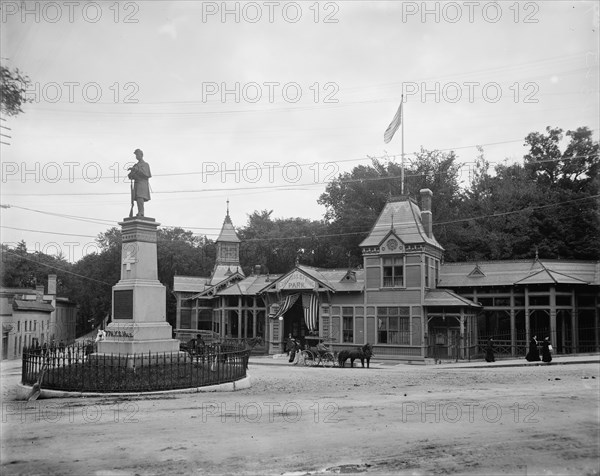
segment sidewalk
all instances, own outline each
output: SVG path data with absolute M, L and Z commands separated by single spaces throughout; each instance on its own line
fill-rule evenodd
M 600 364 L 600 354 L 576 354 L 574 355 L 554 355 L 551 363 L 547 364 L 543 362 L 527 362 L 524 357 L 518 358 L 505 358 L 489 363 L 482 359 L 474 360 L 445 361 L 440 364 L 434 364 L 432 359 L 427 359 L 422 363 L 409 363 L 398 360 L 393 360 L 371 359 L 370 366 L 374 368 L 385 368 L 405 366 L 416 366 L 439 369 L 446 369 L 459 368 L 463 369 L 474 368 L 503 367 L 518 367 L 535 366 L 558 365 L 581 364 Z M 277 354 L 275 355 L 251 356 L 249 360 L 249 365 L 263 365 L 286 366 L 293 366 L 288 361 L 289 357 L 284 354 Z M 360 368 L 360 362 L 355 360 L 355 367 L 356 363 Z

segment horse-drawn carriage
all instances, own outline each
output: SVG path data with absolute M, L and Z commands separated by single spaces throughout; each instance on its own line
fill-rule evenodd
M 305 366 L 321 366 L 329 368 L 335 366 L 337 363 L 336 355 L 331 351 L 331 349 L 322 342 L 313 347 L 307 347 L 303 350 L 301 350 L 299 359 L 303 362 Z
M 247 369 L 249 357 L 253 349 L 257 345 L 262 345 L 264 342 L 262 337 L 258 337 L 246 339 L 224 338 L 214 337 L 210 342 L 206 342 L 199 333 L 196 338 L 191 340 L 186 343 L 180 343 L 180 350 L 188 353 L 192 359 L 204 362 L 207 361 L 214 363 L 225 363 L 230 360 L 230 356 L 238 355 L 240 351 L 244 351 L 244 365 Z
M 370 367 L 370 361 L 373 354 L 372 345 L 368 343 L 362 346 L 352 350 L 343 350 L 339 352 L 333 352 L 329 342 L 329 346 L 321 339 L 316 346 L 305 345 L 304 349 L 300 349 L 300 344 L 294 340 L 296 348 L 291 350 L 296 352 L 296 358 L 293 365 L 318 366 L 329 367 L 345 367 L 346 360 L 350 360 L 350 366 L 353 367 L 356 359 L 360 360 L 363 368 L 367 363 L 367 368 Z

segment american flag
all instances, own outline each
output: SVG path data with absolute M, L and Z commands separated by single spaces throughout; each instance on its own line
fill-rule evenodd
M 270 313 L 269 317 L 272 319 L 279 319 L 291 308 L 298 298 L 300 294 L 294 294 L 292 295 L 288 295 L 282 302 L 278 303 L 279 307 L 273 315 Z
M 403 97 L 401 103 L 392 121 L 386 130 L 384 134 L 384 142 L 389 143 L 392 139 L 395 133 L 401 124 L 402 120 Z
M 306 325 L 310 331 L 314 331 L 318 329 L 318 320 L 319 302 L 317 294 L 302 294 L 304 313 L 305 321 Z

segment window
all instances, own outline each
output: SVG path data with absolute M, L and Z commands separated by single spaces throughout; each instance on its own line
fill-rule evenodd
M 197 330 L 203 330 L 212 331 L 212 309 L 200 309 L 198 312 Z
M 181 309 L 180 320 L 180 328 L 183 329 L 191 329 L 191 309 Z
M 237 248 L 235 244 L 224 244 L 222 245 L 221 246 L 221 258 L 226 261 L 237 261 Z
M 430 279 L 430 259 L 429 257 L 425 257 L 425 287 L 430 288 L 431 288 Z
M 342 316 L 343 320 L 342 324 L 343 336 L 343 342 L 347 342 L 352 343 L 353 341 L 353 325 L 354 321 L 353 308 L 351 307 L 342 307 Z
M 404 285 L 403 281 L 404 261 L 403 257 L 387 257 L 382 259 L 383 265 L 383 287 L 401 287 Z
M 377 307 L 378 337 L 378 343 L 383 344 L 387 344 L 406 345 L 410 344 L 409 318 L 410 312 L 408 307 Z

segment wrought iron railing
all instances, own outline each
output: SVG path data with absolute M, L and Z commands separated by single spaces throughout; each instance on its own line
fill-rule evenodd
M 249 353 L 247 349 L 228 346 L 226 350 L 218 345 L 207 345 L 203 351 L 192 355 L 186 352 L 130 354 L 98 354 L 94 345 L 79 344 L 66 347 L 63 351 L 56 349 L 25 348 L 22 355 L 22 383 L 28 385 L 39 383 L 43 389 L 68 391 L 109 393 L 122 392 L 146 392 L 200 387 L 236 381 L 245 377 Z

